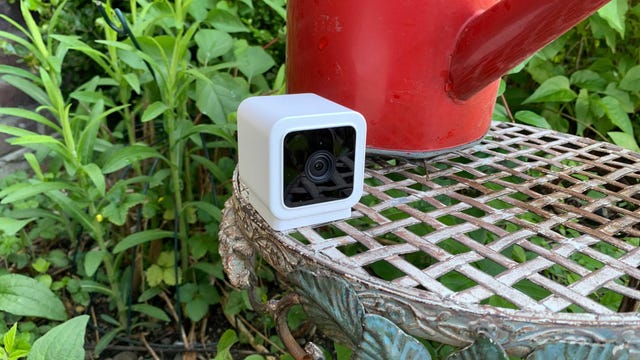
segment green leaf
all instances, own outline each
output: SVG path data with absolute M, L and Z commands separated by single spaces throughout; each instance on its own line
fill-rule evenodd
M 170 108 L 162 102 L 161 101 L 157 101 L 147 107 L 144 112 L 141 118 L 142 123 L 143 122 L 147 122 L 156 118 L 161 115 L 167 110 Z
M 56 190 L 69 189 L 71 185 L 60 182 L 34 182 L 32 183 L 18 183 L 10 186 L 0 191 L 0 198 L 3 198 L 0 203 L 5 204 L 11 203 L 32 197 L 38 194 Z
M 36 280 L 26 276 L 17 274 L 7 274 L 5 275 L 0 275 L 0 310 L 19 316 L 27 316 L 40 317 L 48 319 L 61 321 L 66 319 L 67 317 L 63 303 L 51 290 Z
M 609 132 L 608 134 L 611 138 L 614 144 L 636 152 L 640 152 L 640 148 L 637 143 L 633 135 L 621 132 Z
M 130 307 L 134 311 L 139 312 L 149 316 L 150 317 L 161 320 L 162 321 L 169 322 L 170 320 L 169 316 L 160 308 L 147 304 L 136 304 Z
M 119 170 L 138 161 L 150 158 L 162 158 L 159 152 L 154 148 L 144 145 L 135 144 L 130 146 L 124 147 L 109 154 L 107 159 L 104 164 L 102 170 L 104 174 L 109 174 Z
M 207 313 L 209 309 L 209 303 L 203 299 L 198 297 L 191 301 L 187 302 L 185 306 L 186 311 L 188 316 L 192 321 L 196 322 L 201 320 Z
M 5 217 L 0 217 L 0 235 L 5 234 L 3 235 L 8 235 L 12 236 L 16 234 L 29 223 L 35 219 L 18 220 L 16 219 Z
M 44 180 L 44 175 L 38 161 L 33 153 L 28 152 L 24 154 L 24 157 L 27 162 L 30 166 L 37 178 L 42 181 Z
M 607 82 L 602 76 L 596 72 L 591 70 L 581 70 L 573 73 L 570 80 L 571 84 L 575 85 L 583 89 L 587 89 L 593 91 L 601 91 L 605 89 Z
M 597 14 L 602 18 L 607 21 L 610 27 L 617 31 L 624 40 L 625 32 L 625 24 L 626 14 L 628 10 L 628 0 L 612 0 L 597 11 Z
M 4 349 L 10 354 L 14 352 L 14 349 L 17 331 L 17 322 L 12 325 L 9 331 L 7 331 L 3 337 L 3 339 Z
M 11 85 L 20 90 L 27 95 L 37 102 L 42 105 L 51 105 L 48 95 L 37 85 L 31 81 L 23 78 L 11 75 L 6 75 L 1 78 Z
M 87 229 L 91 231 L 95 230 L 94 224 L 90 217 L 79 207 L 77 203 L 73 201 L 65 194 L 59 191 L 50 191 L 45 194 L 53 201 L 69 216 L 80 223 Z
M 234 77 L 229 74 L 223 73 L 216 73 L 211 77 L 210 81 L 197 80 L 196 85 L 196 91 L 194 95 L 194 99 L 199 110 L 210 118 L 217 124 L 226 124 L 228 114 L 236 111 L 238 106 L 243 99 L 249 96 L 249 85 L 245 80 L 240 77 Z
M 523 123 L 546 129 L 552 129 L 551 125 L 547 121 L 544 117 L 531 111 L 523 110 L 524 111 L 519 111 L 514 114 L 515 118 Z
M 194 38 L 198 46 L 197 55 L 198 61 L 203 64 L 207 64 L 216 58 L 225 54 L 231 50 L 233 46 L 233 38 L 226 32 L 213 29 L 201 29 L 195 34 Z
M 239 70 L 249 79 L 251 80 L 254 76 L 259 75 L 265 72 L 275 65 L 275 62 L 271 56 L 260 46 L 252 46 L 239 49 L 235 52 L 235 55 Z
M 141 92 L 140 81 L 140 77 L 136 74 L 132 73 L 128 73 L 123 75 L 124 78 L 131 87 L 135 92 L 136 94 L 140 94 Z
M 615 98 L 611 96 L 606 96 L 596 101 L 597 106 L 603 110 L 610 121 L 624 132 L 632 136 L 634 133 L 633 127 L 630 119 L 627 113 L 622 110 L 622 106 L 619 101 Z
M 135 246 L 158 239 L 167 238 L 173 237 L 174 233 L 171 231 L 162 230 L 158 229 L 152 229 L 132 234 L 126 237 L 122 240 L 114 247 L 113 252 L 115 254 L 119 253 L 128 249 Z
M 285 1 L 283 0 L 263 0 L 263 2 L 270 6 L 283 20 L 287 19 L 285 7 Z
M 65 322 L 53 328 L 40 338 L 35 341 L 31 349 L 28 360 L 81 360 L 85 359 L 84 340 L 86 328 L 89 319 L 89 315 L 81 315 Z
M 222 352 L 229 351 L 234 344 L 238 341 L 238 338 L 236 332 L 232 329 L 227 329 L 223 334 L 218 341 L 217 348 L 217 352 Z
M 574 91 L 570 89 L 570 80 L 564 76 L 555 76 L 544 81 L 533 94 L 523 101 L 523 104 L 545 102 L 568 102 L 573 100 L 578 96 Z
M 221 31 L 229 33 L 240 32 L 248 32 L 248 29 L 237 16 L 226 10 L 220 9 L 214 9 L 209 12 L 205 21 L 211 25 L 215 28 Z
M 102 196 L 104 196 L 106 191 L 106 185 L 105 178 L 100 168 L 94 163 L 90 163 L 82 166 L 83 171 L 88 175 L 91 180 Z
M 105 252 L 100 250 L 94 250 L 89 252 L 85 255 L 84 264 L 84 268 L 87 276 L 92 277 L 95 273 L 101 264 L 105 256 Z
M 18 67 L 7 65 L 0 64 L 0 74 L 13 75 L 32 81 L 34 83 L 39 84 L 40 80 L 37 76 L 26 70 Z M 0 38 L 2 33 L 0 30 Z
M 31 120 L 46 126 L 50 128 L 59 133 L 62 132 L 61 128 L 50 120 L 34 111 L 32 111 L 20 108 L 4 107 L 0 107 L 0 114 L 5 115 L 17 117 Z
M 159 285 L 162 283 L 163 279 L 163 269 L 159 266 L 155 264 L 153 264 L 145 271 L 145 275 L 147 282 L 151 288 Z
M 620 84 L 620 88 L 624 90 L 635 92 L 640 92 L 640 65 L 636 65 L 629 70 L 621 81 Z
M 183 207 L 186 208 L 192 206 L 210 215 L 214 219 L 219 222 L 221 221 L 221 210 L 217 207 L 209 202 L 201 201 L 194 201 L 192 202 L 186 202 Z

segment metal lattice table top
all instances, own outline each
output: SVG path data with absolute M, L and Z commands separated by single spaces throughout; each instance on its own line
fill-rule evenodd
M 255 237 L 256 228 L 269 229 L 249 207 L 242 185 L 236 181 L 236 214 L 241 208 L 247 215 L 238 225 L 253 236 L 267 259 L 280 272 L 285 273 L 302 264 L 325 268 L 356 284 L 367 308 L 396 320 L 409 333 L 453 344 L 465 344 L 469 336 L 445 329 L 443 323 L 497 322 L 511 328 L 496 331 L 515 341 L 525 324 L 579 328 L 607 327 L 637 334 L 640 330 L 640 317 L 636 311 L 640 296 L 640 155 L 610 144 L 551 131 L 504 123 L 494 123 L 487 137 L 477 145 L 426 160 L 368 158 L 366 167 L 364 195 L 348 219 L 321 225 L 299 228 L 286 233 L 265 232 Z

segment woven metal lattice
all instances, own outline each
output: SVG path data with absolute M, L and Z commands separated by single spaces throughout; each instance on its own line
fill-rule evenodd
M 638 287 L 640 275 L 640 155 L 609 144 L 544 130 L 495 123 L 489 136 L 475 147 L 424 160 L 369 158 L 367 164 L 364 195 L 349 219 L 319 226 L 300 228 L 286 235 L 320 258 L 327 259 L 362 281 L 373 279 L 398 289 L 410 289 L 412 294 L 423 293 L 460 304 L 477 304 L 536 313 L 554 312 L 569 313 L 611 314 L 636 310 L 635 303 L 640 300 Z

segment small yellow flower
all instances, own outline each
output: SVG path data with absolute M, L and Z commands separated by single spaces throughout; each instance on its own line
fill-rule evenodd
M 161 203 L 164 199 L 164 197 L 159 197 L 157 200 L 158 203 Z
M 102 214 L 97 214 L 95 217 L 96 221 L 101 222 L 105 219 L 104 218 Z

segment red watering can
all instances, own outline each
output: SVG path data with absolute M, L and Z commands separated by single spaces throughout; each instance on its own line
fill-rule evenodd
M 610 0 L 293 0 L 288 0 L 287 89 L 290 93 L 313 92 L 361 112 L 368 122 L 367 145 L 372 152 L 413 157 L 426 157 L 473 143 L 484 136 L 489 127 L 500 77 L 538 50 L 594 12 Z

